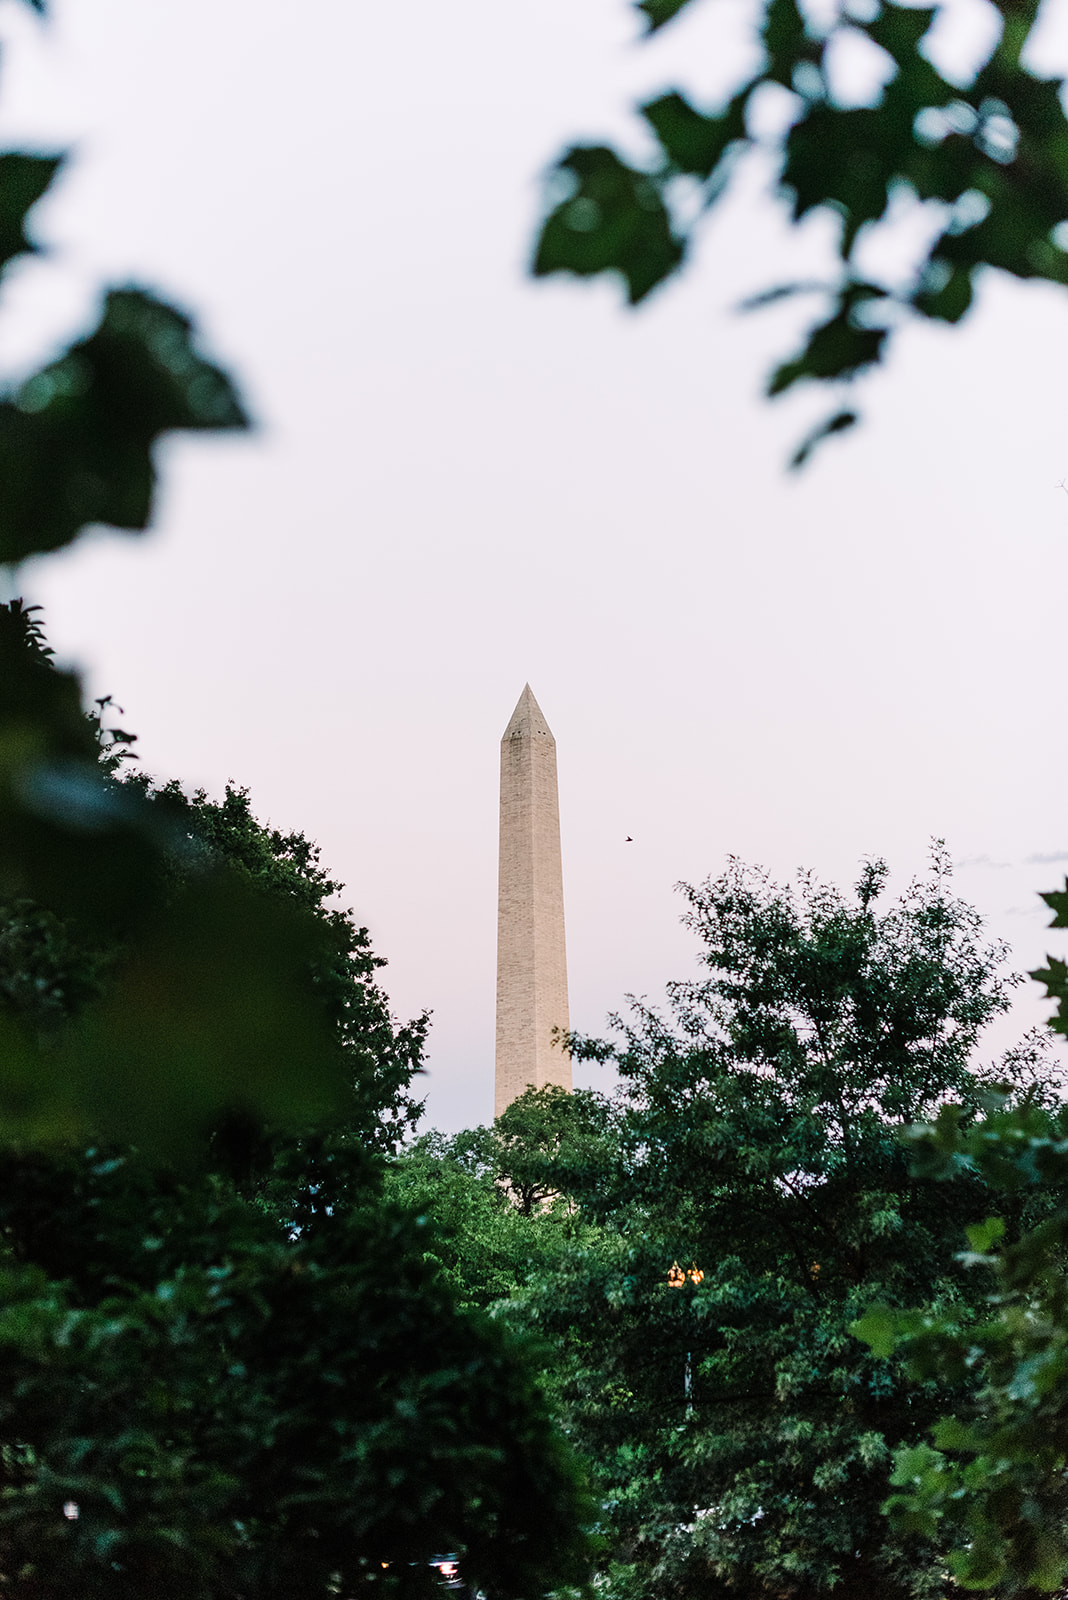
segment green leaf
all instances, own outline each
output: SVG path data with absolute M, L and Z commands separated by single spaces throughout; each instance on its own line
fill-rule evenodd
M 644 14 L 647 20 L 647 33 L 653 33 L 670 21 L 691 1 L 689 0 L 638 0 L 637 9 Z
M 957 323 L 971 306 L 973 295 L 972 273 L 967 266 L 951 267 L 937 256 L 932 256 L 919 288 L 912 297 L 912 304 L 922 315 L 950 323 Z M 926 287 L 933 277 L 944 280 L 936 287 Z
M 98 329 L 23 384 L 12 398 L 0 403 L 0 563 L 12 563 L 68 544 L 88 525 L 103 523 L 129 530 L 144 530 L 151 516 L 155 479 L 153 449 L 158 438 L 169 431 L 246 428 L 248 421 L 228 377 L 196 352 L 190 321 L 177 311 L 139 290 L 110 291 Z
M 63 916 L 75 916 L 111 936 L 135 917 L 142 906 L 160 892 L 162 851 L 169 834 L 162 808 L 153 815 L 139 796 L 110 782 L 100 770 L 94 733 L 82 710 L 80 686 L 76 675 L 58 670 L 35 638 L 33 614 L 17 602 L 0 608 L 0 899 L 29 898 Z
M 919 1488 L 928 1483 L 932 1477 L 937 1478 L 945 1467 L 945 1459 L 940 1452 L 925 1443 L 912 1447 L 904 1447 L 897 1450 L 894 1457 L 894 1469 L 890 1478 L 891 1484 L 898 1487 Z
M 756 293 L 739 302 L 736 309 L 746 313 L 778 303 L 785 299 L 804 293 L 827 292 L 827 284 L 815 281 L 800 281 L 778 285 Z
M 850 378 L 864 368 L 877 362 L 887 334 L 887 329 L 859 327 L 853 322 L 847 309 L 843 309 L 812 331 L 800 355 L 777 368 L 768 380 L 767 393 L 773 397 L 800 381 Z M 852 425 L 844 421 L 840 426 Z
M 537 277 L 565 271 L 584 277 L 614 271 L 626 281 L 629 303 L 636 304 L 677 268 L 683 258 L 684 244 L 674 233 L 664 201 L 651 175 L 628 166 L 607 147 L 574 147 L 560 162 L 557 170 L 571 180 L 574 192 L 547 217 L 536 249 L 533 270 Z
M 990 1217 L 981 1223 L 970 1226 L 965 1229 L 966 1236 L 974 1252 L 981 1255 L 987 1254 L 993 1244 L 1004 1237 L 1006 1229 L 1005 1221 L 999 1217 Z
M 849 1330 L 854 1336 L 870 1346 L 875 1356 L 885 1360 L 893 1355 L 899 1341 L 899 1313 L 882 1304 L 876 1304 L 867 1311 L 864 1316 L 851 1324 Z
M 934 1443 L 940 1451 L 949 1450 L 959 1451 L 976 1449 L 976 1434 L 974 1429 L 968 1426 L 957 1417 L 945 1417 L 938 1421 L 933 1430 Z
M 25 231 L 27 214 L 47 190 L 63 161 L 62 157 L 8 153 L 0 155 L 0 273 L 13 260 L 24 254 L 37 252 L 38 247 L 28 240 Z
M 973 1539 L 966 1551 L 950 1553 L 948 1564 L 961 1586 L 967 1589 L 991 1589 L 1006 1575 L 1006 1542 L 991 1530 Z
M 1068 928 L 1068 881 L 1064 890 L 1044 893 L 1040 896 L 1055 914 L 1049 926 L 1053 928 Z
M 680 171 L 708 179 L 730 144 L 746 137 L 745 112 L 749 89 L 733 99 L 721 116 L 711 116 L 700 113 L 678 92 L 672 92 L 642 106 L 642 114 L 653 129 L 672 165 Z
M 1068 1034 L 1068 964 L 1057 958 L 1049 956 L 1046 967 L 1033 970 L 1028 975 L 1034 980 L 1044 985 L 1047 998 L 1058 1001 L 1057 1009 L 1047 1025 L 1056 1032 Z
M 878 220 L 887 208 L 890 185 L 902 162 L 899 149 L 879 136 L 878 112 L 864 108 L 843 110 L 820 102 L 809 107 L 787 136 L 781 184 L 794 194 L 793 216 L 797 221 L 819 205 L 834 206 L 843 218 L 841 253 L 847 256 L 863 223 Z
M 856 425 L 859 419 L 857 413 L 851 409 L 837 412 L 820 424 L 809 433 L 795 452 L 789 464 L 792 469 L 797 470 L 804 466 L 820 443 L 831 436 L 844 432 Z
M 249 888 L 231 871 L 218 871 L 190 886 L 140 930 L 101 1003 L 83 1016 L 56 1051 L 57 1071 L 69 1079 L 85 1129 L 98 1137 L 129 1142 L 154 1154 L 181 1156 L 196 1148 L 223 1115 L 259 1118 L 281 1126 L 318 1122 L 339 1103 L 349 1074 L 345 1056 L 332 1046 L 324 1010 L 316 997 L 311 974 L 318 941 L 312 917 Z

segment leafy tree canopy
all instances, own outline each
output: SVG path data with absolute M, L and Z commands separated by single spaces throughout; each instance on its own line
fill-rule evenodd
M 1063 1104 L 1012 1106 L 994 1092 L 979 1119 L 958 1105 L 947 1105 L 931 1125 L 916 1125 L 908 1134 L 917 1172 L 953 1184 L 962 1174 L 980 1176 L 988 1186 L 987 1215 L 967 1230 L 967 1246 L 956 1257 L 975 1279 L 982 1312 L 965 1325 L 939 1307 L 897 1308 L 876 1302 L 854 1327 L 877 1354 L 902 1353 L 918 1381 L 951 1384 L 979 1371 L 982 1382 L 966 1404 L 939 1418 L 931 1428 L 932 1444 L 915 1439 L 897 1449 L 886 1511 L 902 1534 L 936 1539 L 950 1547 L 949 1564 L 960 1587 L 1014 1597 L 1061 1593 L 1068 1578 L 1068 1519 L 1064 1495 L 1068 1456 L 1068 1413 L 1064 1396 L 1068 1379 L 1068 1206 L 1063 1202 L 1068 1174 L 1068 1111 Z M 1029 1227 L 1037 1202 L 1045 1202 L 1046 1216 Z
M 610 1042 L 572 1039 L 577 1054 L 613 1062 L 622 1084 L 586 1161 L 561 1160 L 554 1179 L 584 1225 L 570 1246 L 518 1291 L 514 1307 L 554 1350 L 546 1377 L 568 1431 L 594 1466 L 602 1499 L 606 1592 L 618 1597 L 735 1595 L 774 1600 L 821 1595 L 927 1598 L 947 1594 L 945 1546 L 930 1528 L 897 1533 L 882 1517 L 895 1451 L 976 1386 L 972 1371 L 913 1377 L 902 1357 L 865 1348 L 849 1330 L 875 1299 L 900 1309 L 919 1303 L 973 1326 L 986 1291 L 955 1257 L 964 1229 L 990 1207 L 984 1175 L 964 1168 L 947 1180 L 911 1173 L 901 1131 L 951 1101 L 977 1115 L 996 1082 L 1020 1097 L 1048 1094 L 1042 1046 L 1036 1039 L 988 1067 L 976 1059 L 984 1026 L 1006 1008 L 1014 980 L 1001 975 L 1002 948 L 985 943 L 978 916 L 950 894 L 945 853 L 937 850 L 930 875 L 885 907 L 883 863 L 865 866 L 852 900 L 805 877 L 795 893 L 735 863 L 723 878 L 687 891 L 689 923 L 701 941 L 704 976 L 671 987 L 667 1013 L 636 1003 Z M 1032 1221 L 1050 1211 L 1049 1195 L 1028 1196 Z M 545 1141 L 535 1120 L 530 1160 Z

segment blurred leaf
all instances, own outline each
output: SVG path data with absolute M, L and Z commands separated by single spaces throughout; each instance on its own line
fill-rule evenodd
M 0 154 L 0 272 L 19 255 L 36 252 L 38 248 L 26 238 L 25 228 L 27 214 L 46 191 L 64 158 L 16 153 Z
M 965 1232 L 973 1251 L 980 1255 L 986 1255 L 992 1245 L 1004 1237 L 1006 1229 L 1004 1220 L 1000 1217 L 989 1217 L 984 1222 L 967 1227 Z
M 570 178 L 573 192 L 546 219 L 536 251 L 533 271 L 538 277 L 565 270 L 582 277 L 615 270 L 624 279 L 631 304 L 639 302 L 678 265 L 683 253 L 683 242 L 675 236 L 663 199 L 650 175 L 630 167 L 605 147 L 573 147 L 561 161 L 556 170 Z
M 678 90 L 636 107 L 656 135 L 668 163 L 659 174 L 639 174 L 609 148 L 596 147 L 604 168 L 616 161 L 634 185 L 652 181 L 664 210 L 640 268 L 579 192 L 574 212 L 558 206 L 545 221 L 534 271 L 622 272 L 633 304 L 678 269 L 710 206 L 743 164 L 721 159 L 731 146 L 760 147 L 777 169 L 775 188 L 799 223 L 817 209 L 829 209 L 841 220 L 836 253 L 848 276 L 853 272 L 860 238 L 887 219 L 892 201 L 898 217 L 911 216 L 917 245 L 906 262 L 886 268 L 880 291 L 901 310 L 949 324 L 960 322 L 971 305 L 979 268 L 988 267 L 1068 287 L 1068 254 L 1057 231 L 1068 221 L 1068 123 L 1062 80 L 1037 76 L 1027 65 L 1026 43 L 1039 11 L 1033 2 L 1006 11 L 1003 33 L 968 81 L 945 78 L 929 58 L 928 40 L 942 10 L 883 1 L 863 16 L 852 6 L 816 16 L 796 0 L 766 0 L 759 29 L 765 53 L 755 78 L 735 76 L 725 113 L 708 117 Z M 800 358 L 778 364 L 766 388 L 771 397 L 782 393 L 801 377 L 834 385 L 882 362 L 897 325 L 875 330 L 833 322 Z M 841 40 L 853 48 L 860 34 L 882 55 L 881 83 L 868 105 L 842 105 L 826 65 Z M 793 97 L 777 126 L 747 125 L 747 107 L 772 84 Z M 653 33 L 682 8 L 677 0 L 646 0 L 640 7 Z M 948 226 L 939 235 L 922 209 L 933 200 L 949 208 Z M 673 182 L 684 173 L 704 186 L 699 196 Z M 590 235 L 583 248 L 563 236 L 568 228 Z M 617 209 L 616 221 L 635 211 L 632 196 Z M 812 443 L 805 441 L 792 463 L 807 458 Z
M 894 1353 L 899 1339 L 898 1313 L 883 1305 L 875 1305 L 864 1316 L 850 1325 L 850 1332 L 869 1346 L 877 1357 L 887 1359 Z
M 950 323 L 957 323 L 970 308 L 973 297 L 972 273 L 965 266 L 952 267 L 940 257 L 934 256 L 925 278 L 927 284 L 941 277 L 942 281 L 938 287 L 921 287 L 914 297 L 914 306 L 925 316 Z
M 710 176 L 731 143 L 745 137 L 745 109 L 749 92 L 745 91 L 733 99 L 721 116 L 709 116 L 696 111 L 680 93 L 672 92 L 646 104 L 641 108 L 642 114 L 653 129 L 669 160 L 679 171 L 705 178 Z
M 647 17 L 647 32 L 652 33 L 673 19 L 691 0 L 638 0 L 637 9 Z
M 312 963 L 321 941 L 312 917 L 247 888 L 235 874 L 219 871 L 191 884 L 139 931 L 137 941 L 120 964 L 104 998 L 72 1027 L 56 1054 L 59 1067 L 75 1086 L 85 1127 L 100 1137 L 128 1142 L 157 1154 L 183 1155 L 196 1146 L 223 1114 L 248 1115 L 276 1124 L 318 1123 L 339 1104 L 346 1086 L 345 1059 L 333 1044 L 326 1016 L 312 989 Z
M 842 411 L 833 415 L 809 433 L 798 448 L 790 462 L 791 468 L 798 469 L 805 465 L 818 445 L 824 440 L 834 435 L 845 431 L 856 425 L 859 416 L 853 411 Z
M 862 327 L 853 322 L 848 310 L 842 310 L 812 330 L 802 351 L 798 356 L 778 367 L 769 378 L 767 387 L 769 395 L 778 395 L 802 380 L 850 378 L 877 361 L 887 334 L 887 329 Z M 850 427 L 852 422 L 842 421 L 838 427 Z M 842 418 L 850 413 L 841 413 Z
M 21 385 L 13 398 L 0 403 L 0 564 L 64 546 L 89 524 L 104 523 L 130 530 L 144 529 L 151 513 L 155 479 L 153 448 L 160 435 L 173 430 L 245 428 L 247 420 L 228 377 L 196 353 L 190 322 L 177 311 L 139 290 L 110 291 L 98 330 Z
M 824 283 L 813 281 L 798 281 L 771 287 L 746 298 L 739 302 L 736 309 L 742 312 L 757 310 L 802 293 L 825 292 L 828 286 Z

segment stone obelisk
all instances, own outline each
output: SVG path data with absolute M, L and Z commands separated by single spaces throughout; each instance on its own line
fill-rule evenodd
M 559 814 L 555 740 L 528 685 L 523 690 L 501 742 L 501 760 L 495 1110 L 496 1117 L 527 1088 L 553 1084 L 572 1089 L 571 1059 L 553 1036 L 556 1029 L 566 1032 L 569 1026 Z

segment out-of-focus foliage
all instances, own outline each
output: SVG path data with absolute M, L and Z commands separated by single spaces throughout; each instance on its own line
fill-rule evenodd
M 239 1600 L 433 1592 L 432 1555 L 460 1550 L 468 1578 L 505 1600 L 581 1583 L 588 1566 L 584 1488 L 513 1336 L 458 1300 L 433 1259 L 432 1228 L 382 1195 L 381 1164 L 419 1114 L 411 1092 L 427 1019 L 396 1027 L 374 976 L 381 963 L 352 917 L 328 903 L 337 890 L 305 836 L 261 827 L 239 789 L 217 803 L 125 774 L 132 736 L 113 725 L 107 698 L 85 709 L 77 676 L 58 669 L 33 611 L 18 601 L 0 607 L 0 1588 L 16 1600 Z M 97 521 L 139 530 L 150 520 L 156 441 L 174 429 L 244 427 L 244 413 L 228 378 L 200 354 L 187 318 L 138 289 L 110 291 L 99 327 L 0 400 L 0 565 L 60 548 Z M 25 218 L 59 167 L 55 156 L 0 154 L 0 267 L 29 248 Z
M 970 1116 L 962 1106 L 948 1105 L 933 1124 L 914 1127 L 908 1136 L 917 1172 L 953 1185 L 962 1174 L 980 1176 L 989 1187 L 988 1206 L 997 1213 L 968 1228 L 968 1248 L 958 1258 L 975 1279 L 979 1314 L 964 1321 L 933 1307 L 905 1311 L 876 1303 L 855 1327 L 879 1355 L 903 1354 L 917 1380 L 946 1384 L 977 1373 L 982 1382 L 967 1404 L 940 1418 L 931 1429 L 932 1445 L 917 1439 L 897 1452 L 887 1510 L 902 1535 L 936 1539 L 951 1546 L 950 1565 L 960 1587 L 1014 1597 L 1059 1593 L 1068 1579 L 1068 1223 L 1068 1110 L 1039 1103 L 1013 1107 L 992 1094 L 985 1116 Z M 1037 1226 L 1025 1226 L 1037 1196 L 1061 1201 Z
M 984 943 L 979 917 L 949 893 L 946 856 L 937 851 L 930 877 L 884 908 L 882 863 L 866 866 L 852 901 L 806 878 L 794 893 L 736 865 L 723 879 L 686 891 L 705 974 L 671 988 L 668 1015 L 639 1003 L 612 1043 L 572 1039 L 576 1054 L 613 1063 L 622 1085 L 610 1104 L 592 1099 L 567 1130 L 564 1097 L 518 1102 L 515 1129 L 485 1131 L 481 1148 L 503 1187 L 522 1171 L 569 1216 L 569 1241 L 516 1278 L 507 1316 L 537 1331 L 548 1353 L 545 1380 L 568 1434 L 590 1460 L 602 1506 L 602 1591 L 618 1600 L 723 1596 L 807 1600 L 818 1595 L 923 1600 L 948 1595 L 944 1546 L 936 1532 L 898 1532 L 882 1517 L 895 1452 L 977 1386 L 969 1370 L 916 1380 L 901 1357 L 869 1351 L 849 1330 L 876 1298 L 899 1307 L 920 1303 L 972 1324 L 981 1312 L 985 1287 L 954 1257 L 962 1230 L 989 1206 L 984 1177 L 964 1169 L 948 1182 L 911 1172 L 900 1131 L 950 1101 L 979 1108 L 994 1081 L 1014 1082 L 1017 1095 L 1045 1093 L 1043 1051 L 1033 1040 L 993 1068 L 975 1060 L 983 1027 L 1006 1008 L 1013 981 L 998 976 L 1004 951 Z M 1038 1194 L 1026 1202 L 1034 1219 L 1051 1203 Z
M 310 969 L 315 998 L 325 1015 L 341 1055 L 345 1094 L 331 1121 L 358 1136 L 365 1147 L 391 1153 L 414 1131 L 424 1105 L 412 1095 L 412 1080 L 421 1070 L 429 1019 L 426 1013 L 401 1026 L 395 1023 L 376 975 L 387 963 L 372 950 L 368 931 L 336 903 L 344 888 L 321 864 L 319 847 L 298 830 L 283 831 L 255 819 L 248 791 L 228 784 L 223 800 L 214 802 L 201 789 L 188 794 L 174 781 L 154 791 L 137 775 L 126 781 L 143 789 L 181 821 L 185 835 L 185 858 L 224 864 L 249 890 L 296 909 L 314 921 L 318 941 Z
M 153 446 L 167 431 L 245 428 L 246 417 L 227 377 L 198 354 L 188 318 L 137 288 L 109 291 L 98 327 L 52 363 L 23 382 L 10 399 L 0 400 L 0 479 L 6 488 L 0 503 L 0 562 L 13 562 L 70 544 L 88 524 L 101 523 L 136 532 L 148 527 L 155 485 Z
M 848 390 L 852 380 L 884 360 L 893 332 L 914 316 L 955 324 L 967 313 L 983 268 L 995 268 L 1021 278 L 1068 284 L 1068 126 L 1059 79 L 1042 77 L 1028 66 L 1027 48 L 1039 14 L 1039 0 L 997 3 L 1000 27 L 984 59 L 964 77 L 937 70 L 930 45 L 950 6 L 910 7 L 888 0 L 843 0 L 827 8 L 797 0 L 753 0 L 752 15 L 758 46 L 755 65 L 719 105 L 709 108 L 674 89 L 637 108 L 656 156 L 636 163 L 604 144 L 575 146 L 560 158 L 553 174 L 554 200 L 543 221 L 534 259 L 534 273 L 618 274 L 633 305 L 681 268 L 692 240 L 721 196 L 730 191 L 744 157 L 760 152 L 773 169 L 773 187 L 795 224 L 820 211 L 836 218 L 838 248 L 823 280 L 777 285 L 753 297 L 753 307 L 796 294 L 814 295 L 825 307 L 798 351 L 773 369 L 766 388 L 772 397 L 811 380 Z M 905 268 L 873 274 L 862 264 L 871 233 L 885 225 L 908 226 L 916 247 Z M 820 439 L 854 425 L 858 415 L 849 397 L 801 445 L 792 464 L 802 465 Z M 866 54 L 878 81 L 866 103 L 857 104 L 854 89 L 843 86 L 842 62 Z M 652 34 L 699 0 L 643 0 L 638 6 Z
M 75 676 L 58 670 L 30 613 L 17 601 L 0 608 L 0 956 L 0 977 L 9 1003 L 0 1013 L 0 1135 L 26 1142 L 119 1137 L 172 1156 L 190 1150 L 224 1114 L 299 1123 L 338 1106 L 344 1089 L 343 1067 L 313 985 L 312 962 L 319 932 L 309 909 L 274 896 L 194 844 L 178 804 L 116 780 L 93 720 L 84 713 Z M 67 987 L 58 982 L 66 958 Z

